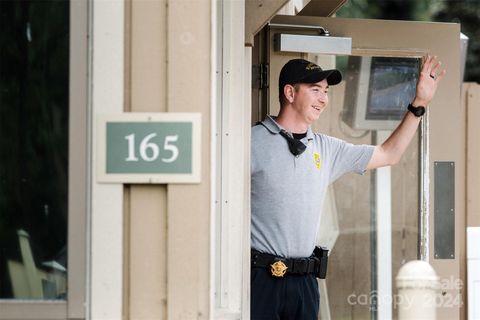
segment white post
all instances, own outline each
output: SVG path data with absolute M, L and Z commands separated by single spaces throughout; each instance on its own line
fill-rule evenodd
M 377 315 L 378 319 L 393 319 L 392 312 L 392 299 L 388 298 L 392 296 L 392 238 L 392 174 L 390 165 L 376 170 L 376 192 L 375 196 L 376 210 L 376 221 L 377 239 L 376 244 L 377 256 Z M 381 145 L 389 136 L 393 132 L 385 130 L 378 130 L 376 134 L 376 139 L 375 144 Z
M 439 285 L 439 279 L 431 265 L 424 261 L 417 260 L 411 261 L 402 266 L 396 278 L 396 282 L 398 289 L 398 295 L 394 300 L 394 307 L 398 308 L 398 320 L 415 319 L 433 320 L 436 319 L 436 296 Z
M 480 243 L 480 227 L 467 227 L 467 277 L 468 281 L 467 285 L 468 291 L 468 320 L 476 320 L 480 319 L 480 305 L 478 302 L 480 298 L 480 253 L 478 249 L 478 243 Z

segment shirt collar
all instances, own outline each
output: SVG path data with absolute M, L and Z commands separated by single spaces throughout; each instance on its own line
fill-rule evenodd
M 289 131 L 285 129 L 276 122 L 276 117 L 268 115 L 267 116 L 266 118 L 262 123 L 270 132 L 274 134 L 279 134 L 280 130 L 284 130 L 288 132 Z M 311 141 L 314 137 L 313 131 L 308 126 L 306 138 Z

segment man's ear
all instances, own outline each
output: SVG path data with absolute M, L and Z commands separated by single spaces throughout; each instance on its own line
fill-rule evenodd
M 295 94 L 295 88 L 291 85 L 288 84 L 284 86 L 284 94 L 288 102 L 291 103 L 293 102 Z

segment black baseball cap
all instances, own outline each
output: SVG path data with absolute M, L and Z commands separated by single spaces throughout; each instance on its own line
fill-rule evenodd
M 292 59 L 285 64 L 280 72 L 279 81 L 280 96 L 283 92 L 284 86 L 288 84 L 293 85 L 299 83 L 316 83 L 326 79 L 329 85 L 335 85 L 341 82 L 342 78 L 341 72 L 335 69 L 327 70 L 322 70 L 321 67 L 309 61 L 302 59 Z

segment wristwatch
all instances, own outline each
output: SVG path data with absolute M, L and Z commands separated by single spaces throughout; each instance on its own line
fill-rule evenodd
M 423 106 L 419 106 L 415 107 L 411 104 L 409 104 L 407 108 L 409 111 L 413 113 L 416 117 L 420 117 L 424 115 L 425 111 L 425 107 Z

